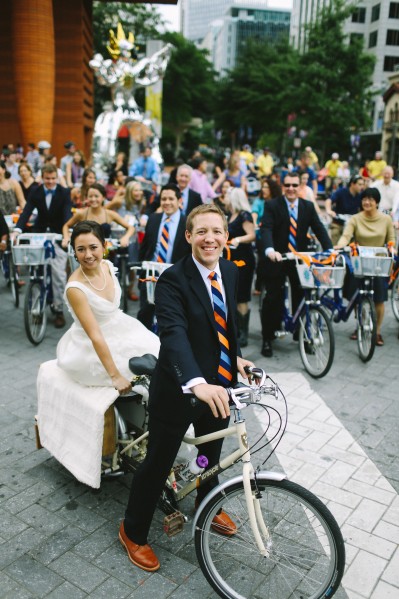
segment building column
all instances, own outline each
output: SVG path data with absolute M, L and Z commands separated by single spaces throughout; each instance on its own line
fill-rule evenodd
M 12 0 L 12 17 L 11 21 L 12 37 L 12 57 L 17 108 L 21 134 L 21 143 L 26 147 L 27 143 L 43 139 L 52 143 L 55 88 L 55 49 L 53 11 L 53 0 Z

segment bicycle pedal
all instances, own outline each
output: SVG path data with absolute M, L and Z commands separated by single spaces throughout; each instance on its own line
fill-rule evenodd
M 171 514 L 164 517 L 164 522 L 163 526 L 164 530 L 168 537 L 174 536 L 182 531 L 184 526 L 185 520 L 184 516 L 180 511 L 176 511 Z

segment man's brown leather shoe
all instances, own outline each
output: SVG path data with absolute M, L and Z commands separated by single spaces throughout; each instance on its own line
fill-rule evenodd
M 232 536 L 237 533 L 237 528 L 235 524 L 232 520 L 227 513 L 222 510 L 222 511 L 213 518 L 211 526 L 214 531 L 222 535 L 227 536 Z M 196 497 L 195 502 L 195 512 L 198 508 L 200 503 Z
M 226 512 L 222 511 L 213 518 L 211 526 L 214 531 L 222 535 L 227 536 L 232 536 L 237 533 L 237 528 L 235 524 Z
M 139 545 L 130 540 L 127 536 L 124 529 L 124 523 L 122 520 L 119 531 L 119 540 L 126 550 L 129 558 L 132 563 L 142 569 L 150 572 L 158 570 L 160 567 L 159 561 L 155 554 L 149 545 Z

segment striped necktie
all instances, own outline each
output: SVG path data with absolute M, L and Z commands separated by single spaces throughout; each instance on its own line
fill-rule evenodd
M 225 387 L 229 386 L 232 379 L 232 375 L 231 362 L 229 354 L 229 342 L 227 336 L 227 330 L 226 309 L 221 291 L 221 289 L 217 280 L 217 272 L 211 272 L 209 278 L 211 281 L 211 286 L 214 314 L 220 347 L 220 359 L 218 369 L 218 378 L 220 383 Z
M 160 243 L 160 247 L 157 259 L 158 262 L 163 263 L 167 263 L 167 255 L 169 239 L 169 228 L 170 218 L 167 218 L 164 223 L 161 233 Z
M 295 211 L 294 204 L 292 204 L 290 208 L 290 219 L 289 236 L 288 247 L 289 251 L 294 252 L 296 251 L 297 243 L 296 245 L 297 227 L 297 221 L 295 217 Z

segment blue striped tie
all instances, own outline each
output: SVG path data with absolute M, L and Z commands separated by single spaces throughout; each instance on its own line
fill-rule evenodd
M 169 239 L 169 228 L 170 218 L 167 218 L 164 223 L 161 233 L 160 244 L 160 248 L 158 254 L 157 261 L 161 263 L 167 263 L 167 255 Z
M 225 387 L 229 386 L 232 379 L 232 375 L 231 362 L 229 354 L 229 342 L 227 336 L 227 326 L 226 309 L 221 291 L 221 289 L 217 280 L 217 272 L 211 272 L 209 278 L 211 281 L 211 286 L 215 320 L 217 329 L 220 347 L 220 359 L 218 369 L 218 378 L 220 383 Z
M 297 225 L 297 221 L 295 217 L 295 212 L 294 205 L 292 205 L 290 211 L 290 220 L 289 237 L 288 248 L 291 252 L 295 252 L 296 250 L 296 245 Z

